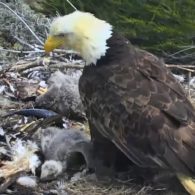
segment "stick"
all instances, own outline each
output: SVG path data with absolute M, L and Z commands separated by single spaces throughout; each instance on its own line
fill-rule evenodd
M 48 67 L 53 68 L 69 68 L 78 69 L 79 70 L 84 68 L 84 65 L 79 65 L 71 64 L 59 63 L 57 64 L 53 64 Z
M 43 50 L 37 50 L 27 51 L 23 51 L 8 49 L 0 48 L 0 51 L 2 51 L 14 53 L 23 54 L 36 53 L 45 53 L 45 51 Z
M 38 49 L 36 50 L 26 51 L 22 51 L 10 49 L 1 48 L 0 46 L 0 51 L 10 52 L 15 53 L 19 53 L 23 54 L 22 53 L 26 54 L 33 53 L 45 53 L 45 50 Z M 75 52 L 71 50 L 56 49 L 52 52 L 54 53 L 67 54 L 78 54 L 78 52 Z
M 35 49 L 35 47 L 33 46 L 28 43 L 27 43 L 18 37 L 16 36 L 14 36 L 15 39 L 22 44 L 27 46 L 32 49 Z
M 170 64 L 166 64 L 166 67 L 170 68 L 174 67 L 178 67 L 181 68 L 179 67 L 188 68 L 195 68 L 195 65 L 180 65 Z
M 72 6 L 74 10 L 78 10 L 77 9 L 69 0 L 65 0 L 71 5 L 71 8 Z
M 193 72 L 188 72 L 188 97 L 190 97 L 190 87 L 191 73 Z
M 183 49 L 172 54 L 169 56 L 175 56 L 175 55 L 183 52 L 188 50 L 193 49 L 195 48 L 194 46 L 190 46 L 192 47 L 188 47 L 184 49 Z
M 10 70 L 14 70 L 15 69 L 19 72 L 27 69 L 39 66 L 44 66 L 44 59 L 39 59 L 37 60 L 29 63 L 18 65 L 20 64 L 11 67 Z
M 20 171 L 12 175 L 8 178 L 6 180 L 4 183 L 0 185 L 0 193 L 1 193 L 5 192 L 7 188 L 15 182 L 16 182 L 16 181 L 20 176 L 23 172 L 24 174 L 24 171 Z

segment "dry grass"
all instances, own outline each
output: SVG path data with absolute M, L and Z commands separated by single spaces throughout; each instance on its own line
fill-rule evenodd
M 65 184 L 65 190 L 71 195 L 77 195 L 81 194 L 90 195 L 127 195 L 144 195 L 148 194 L 147 192 L 151 190 L 151 187 L 139 187 L 135 185 L 126 185 L 118 183 L 106 183 L 100 182 L 102 181 L 96 182 L 88 181 L 84 179 L 81 180 L 76 182 L 70 183 Z

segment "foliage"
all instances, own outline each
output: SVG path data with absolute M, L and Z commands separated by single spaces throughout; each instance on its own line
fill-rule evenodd
M 168 57 L 168 54 L 176 52 L 184 48 L 182 46 L 188 46 L 193 45 L 194 41 L 195 27 L 195 11 L 194 13 L 195 5 L 195 1 L 193 0 L 131 0 L 108 0 L 104 1 L 94 0 L 72 0 L 71 2 L 80 10 L 89 11 L 93 13 L 97 16 L 108 21 L 114 25 L 118 31 L 122 32 L 132 43 L 155 53 Z M 45 10 L 47 10 L 47 14 L 56 14 L 56 12 L 62 14 L 66 14 L 72 12 L 73 8 L 68 4 L 66 0 L 45 0 L 43 4 L 44 4 Z
M 40 43 L 32 34 L 24 23 L 23 20 L 27 24 L 31 31 L 35 33 L 40 40 L 44 41 L 49 24 L 49 20 L 41 14 L 38 14 L 31 10 L 28 5 L 24 4 L 23 0 L 8 0 L 4 1 L 1 1 L 0 8 L 0 50 L 1 50 L 0 55 L 0 65 L 9 62 L 17 60 L 25 54 L 20 52 L 25 50 L 29 51 L 38 50 L 35 45 L 40 45 Z M 9 52 L 9 50 L 16 50 L 16 52 Z M 5 2 L 5 5 L 1 4 Z

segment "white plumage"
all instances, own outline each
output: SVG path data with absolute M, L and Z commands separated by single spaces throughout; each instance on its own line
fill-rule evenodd
M 57 17 L 51 24 L 50 32 L 50 36 L 64 36 L 64 41 L 65 39 L 67 49 L 71 48 L 80 53 L 83 58 L 86 62 L 87 65 L 92 63 L 96 64 L 97 60 L 99 59 L 106 54 L 106 50 L 108 49 L 107 45 L 106 40 L 110 38 L 112 33 L 112 26 L 108 23 L 95 17 L 93 14 L 79 11 L 76 11 L 68 15 L 61 17 Z

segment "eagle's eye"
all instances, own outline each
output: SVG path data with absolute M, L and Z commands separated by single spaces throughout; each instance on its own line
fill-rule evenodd
M 55 36 L 58 37 L 64 38 L 66 34 L 65 33 L 61 33 Z

